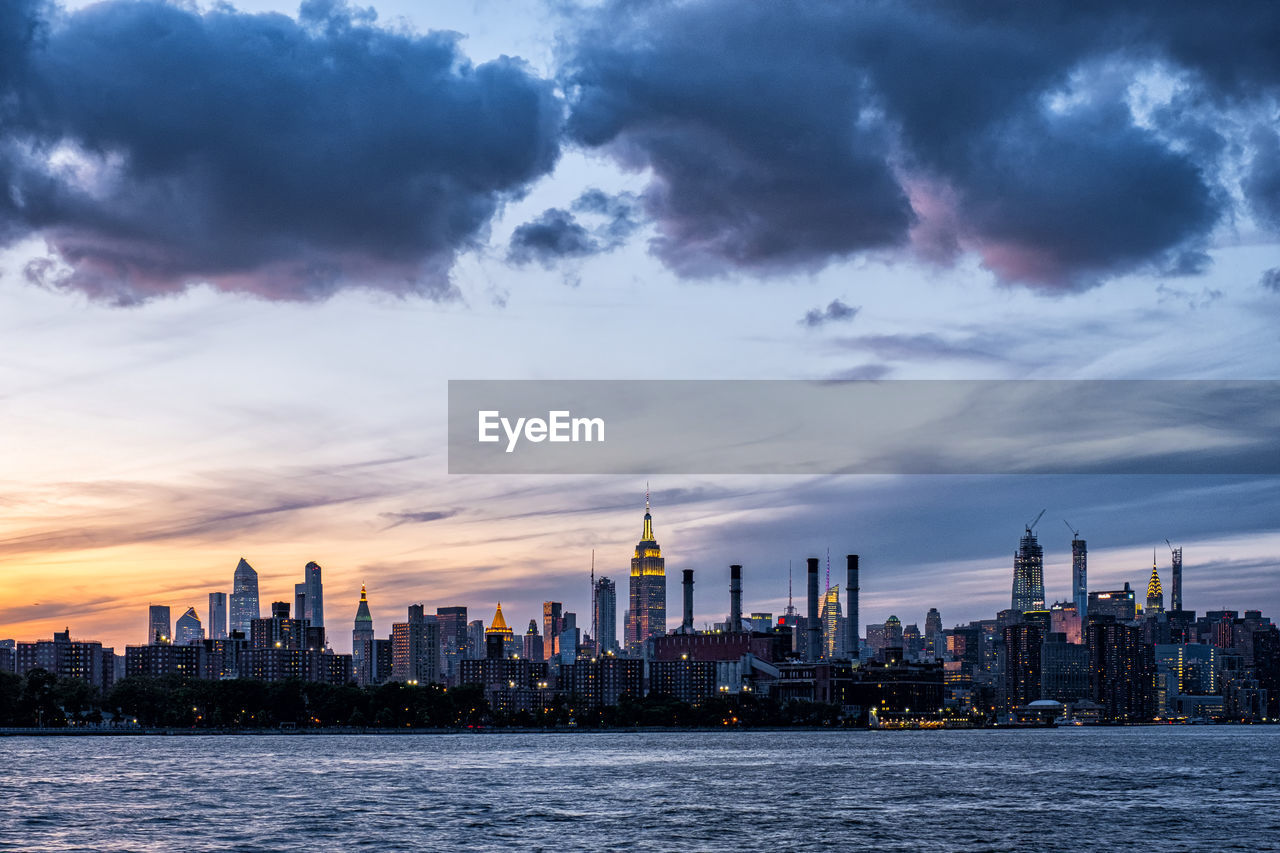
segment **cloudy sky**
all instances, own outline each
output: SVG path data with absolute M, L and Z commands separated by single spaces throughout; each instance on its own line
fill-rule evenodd
M 302 3 L 12 2 L 0 12 L 0 637 L 35 638 L 63 628 L 119 646 L 144 639 L 147 602 L 205 610 L 209 590 L 226 590 L 241 555 L 260 570 L 263 600 L 288 599 L 308 559 L 325 566 L 327 622 L 340 651 L 364 581 L 380 633 L 412 603 L 468 606 L 487 621 L 499 599 L 511 624 L 523 627 L 550 596 L 585 614 L 589 563 L 620 581 L 639 533 L 645 482 L 623 477 L 452 477 L 445 472 L 446 383 L 449 379 L 1280 378 L 1280 5 L 1236 2 L 1228 13 L 1201 3 L 971 4 L 932 3 L 382 2 L 372 9 L 329 0 Z M 815 555 L 863 554 L 864 620 L 918 622 L 936 605 L 949 625 L 1006 607 L 1017 535 L 1042 507 L 1048 597 L 1068 597 L 1070 521 L 1090 541 L 1092 585 L 1145 584 L 1154 545 L 1167 567 L 1166 537 L 1185 547 L 1187 607 L 1280 610 L 1280 479 L 1170 475 L 1145 477 L 668 477 L 652 482 L 655 524 L 678 601 L 678 568 L 699 571 L 698 621 L 724 618 L 728 563 L 744 563 L 746 607 L 777 612 L 786 605 L 787 564 Z

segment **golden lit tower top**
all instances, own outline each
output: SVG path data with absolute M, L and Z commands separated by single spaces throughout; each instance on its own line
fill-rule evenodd
M 1145 613 L 1158 613 L 1163 612 L 1163 592 L 1161 582 L 1158 573 L 1155 550 L 1153 548 L 1153 566 L 1147 589 L 1147 595 Z
M 499 602 L 494 616 L 490 626 L 485 631 L 486 635 L 497 634 L 501 634 L 509 637 L 513 635 L 513 632 L 506 622 L 503 615 L 500 602 Z
M 659 636 L 666 633 L 665 605 L 666 591 L 665 562 L 653 532 L 649 491 L 646 483 L 645 510 L 641 540 L 637 543 L 630 568 L 630 607 L 627 613 L 625 629 L 627 653 L 638 656 L 643 653 L 646 640 L 652 636 Z

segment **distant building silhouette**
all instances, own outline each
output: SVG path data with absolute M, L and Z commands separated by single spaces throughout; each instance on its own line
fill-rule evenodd
M 259 618 L 261 614 L 259 600 L 258 575 L 251 565 L 241 557 L 233 575 L 233 589 L 230 599 L 230 631 L 242 631 L 246 637 L 250 634 L 252 621 Z
M 202 641 L 204 637 L 204 630 L 195 608 L 190 606 L 176 622 L 173 641 L 177 645 L 188 645 Z
M 226 592 L 210 592 L 208 596 L 209 600 L 207 635 L 209 639 L 225 639 L 228 635 L 228 597 Z
M 170 607 L 166 605 L 149 605 L 147 644 L 170 643 L 172 640 Z

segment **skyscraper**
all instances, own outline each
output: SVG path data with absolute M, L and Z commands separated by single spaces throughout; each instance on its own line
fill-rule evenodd
M 149 605 L 148 632 L 147 644 L 164 643 L 170 643 L 172 638 L 170 608 L 166 605 Z
M 1144 614 L 1163 613 L 1164 594 L 1158 572 L 1156 558 L 1156 550 L 1153 548 L 1153 561 L 1152 570 L 1147 589 L 1146 604 Z
M 322 570 L 320 565 L 313 561 L 307 563 L 304 569 L 304 585 L 306 593 L 305 611 L 297 614 L 299 618 L 307 619 L 312 627 L 324 627 L 323 611 Z
M 201 642 L 204 638 L 204 630 L 202 624 L 194 607 L 188 607 L 184 614 L 178 618 L 175 626 L 174 639 L 174 645 L 189 645 L 195 642 Z
M 1020 613 L 1033 610 L 1044 610 L 1045 600 L 1043 577 L 1043 551 L 1032 530 L 1032 525 L 1028 525 L 1020 541 L 1018 550 L 1014 557 L 1014 570 L 1012 590 L 1012 609 Z
M 223 639 L 227 637 L 227 594 L 223 592 L 210 592 L 209 597 L 209 622 L 207 631 L 209 639 Z
M 1091 699 L 1105 706 L 1101 718 L 1111 722 L 1133 722 L 1149 720 L 1153 716 L 1156 672 L 1153 647 L 1142 643 L 1140 628 L 1108 620 L 1104 617 L 1090 624 L 1087 631 L 1090 661 Z
M 563 629 L 562 603 L 554 601 L 544 601 L 543 642 L 545 659 L 550 662 L 558 652 L 557 641 L 560 634 Z
M 1079 537 L 1078 531 L 1073 531 L 1072 548 L 1072 597 L 1082 625 L 1087 625 L 1088 619 L 1087 551 L 1086 541 Z
M 543 639 L 538 632 L 537 624 L 535 619 L 531 619 L 527 630 L 523 638 L 522 658 L 532 661 L 545 661 L 543 650 Z
M 372 617 L 367 601 L 366 587 L 362 584 L 359 603 L 355 617 L 352 637 L 353 667 L 357 683 L 363 686 L 371 682 L 372 674 L 369 664 L 369 659 L 373 652 L 374 629 Z
M 1176 611 L 1183 610 L 1182 577 L 1183 560 L 1182 547 L 1171 547 L 1172 561 L 1171 586 L 1171 596 L 1170 609 Z
M 442 674 L 446 678 L 446 683 L 452 686 L 457 684 L 461 660 L 468 658 L 468 615 L 466 606 L 437 607 L 436 614 L 439 627 L 441 655 L 443 667 Z
M 408 620 L 404 623 L 394 623 L 392 633 L 392 680 L 406 683 L 425 684 L 439 681 L 439 643 L 438 624 L 434 615 L 426 616 L 422 604 L 408 606 Z
M 506 658 L 511 656 L 514 643 L 513 631 L 506 622 L 502 612 L 500 602 L 498 602 L 494 616 L 489 627 L 485 629 L 486 649 L 486 658 Z
M 607 577 L 601 577 L 595 582 L 594 598 L 596 621 L 595 629 L 598 635 L 594 638 L 600 653 L 618 652 L 616 600 L 616 584 Z
M 841 605 L 839 597 L 840 587 L 836 585 L 828 589 L 823 597 L 820 615 L 820 621 L 822 633 L 822 657 L 828 660 L 845 656 L 840 628 L 842 620 Z
M 943 628 L 940 613 L 937 608 L 930 608 L 926 616 L 924 637 L 925 651 L 939 658 L 943 650 L 942 645 L 942 636 Z
M 631 562 L 630 579 L 629 611 L 626 629 L 626 650 L 629 655 L 638 656 L 643 654 L 645 642 L 650 636 L 663 635 L 666 631 L 665 606 L 665 561 L 653 534 L 648 492 L 646 489 L 646 504 L 641 538 L 637 545 Z
M 1006 625 L 1003 629 L 1005 656 L 1004 687 L 1004 711 L 1011 714 L 1015 709 L 1041 698 L 1042 646 L 1044 633 L 1040 625 L 1028 622 Z
M 233 589 L 230 599 L 230 631 L 242 631 L 245 637 L 250 637 L 251 622 L 260 617 L 260 611 L 257 573 L 245 559 L 241 558 L 235 570 L 233 578 Z

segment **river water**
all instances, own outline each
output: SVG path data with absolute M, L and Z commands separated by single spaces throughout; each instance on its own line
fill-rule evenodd
M 0 738 L 0 850 L 114 851 L 329 850 L 812 850 L 817 848 L 888 850 L 1280 850 L 1280 727 L 1144 727 L 1005 731 L 548 733 L 377 736 L 339 735 Z

